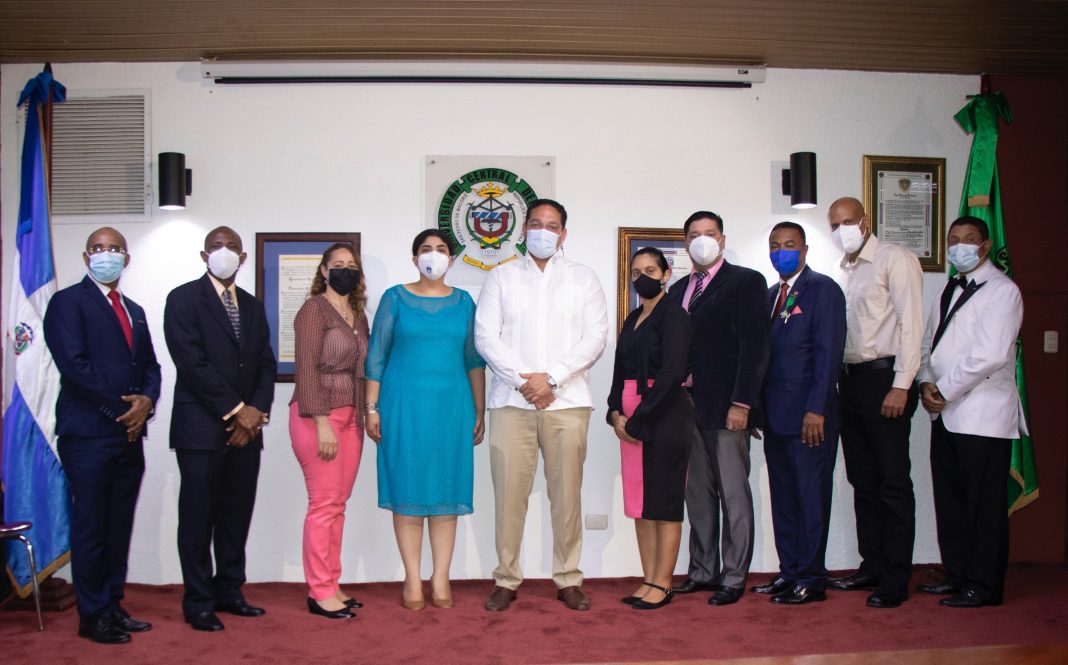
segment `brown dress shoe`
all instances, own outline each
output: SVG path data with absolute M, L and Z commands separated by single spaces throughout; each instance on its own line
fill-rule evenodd
M 568 609 L 582 611 L 590 610 L 590 603 L 588 598 L 579 586 L 570 586 L 558 590 L 557 594 L 557 598 L 563 602 Z
M 499 586 L 495 586 L 484 606 L 487 611 L 497 612 L 507 610 L 511 602 L 516 599 L 517 595 L 516 591 Z

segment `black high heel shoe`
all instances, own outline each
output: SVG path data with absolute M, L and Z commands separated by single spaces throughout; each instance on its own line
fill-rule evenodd
M 647 582 L 645 584 L 650 587 L 661 591 L 665 593 L 665 597 L 660 601 L 653 603 L 648 602 L 643 599 L 638 599 L 630 605 L 633 609 L 644 610 L 653 610 L 658 609 L 670 603 L 673 597 L 674 592 L 661 586 Z
M 362 608 L 364 606 L 363 603 L 354 598 L 349 598 L 349 599 L 342 601 L 347 608 L 356 609 Z
M 310 613 L 332 619 L 350 619 L 355 618 L 355 614 L 351 613 L 348 607 L 340 610 L 327 610 L 323 608 L 312 598 L 308 596 L 307 601 L 308 608 Z
M 640 596 L 629 595 L 631 596 L 626 596 L 620 599 L 621 603 L 629 605 L 634 605 L 637 601 L 642 600 Z M 648 582 L 643 580 L 643 585 L 648 586 L 655 586 Z

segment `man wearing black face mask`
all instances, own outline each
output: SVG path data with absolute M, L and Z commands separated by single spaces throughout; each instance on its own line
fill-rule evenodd
M 167 297 L 164 315 L 164 336 L 177 371 L 170 437 L 180 469 L 178 547 L 185 587 L 183 609 L 186 620 L 195 630 L 216 631 L 224 628 L 215 611 L 250 617 L 263 615 L 265 610 L 247 605 L 240 589 L 245 580 L 245 546 L 254 503 L 263 439 L 261 429 L 267 422 L 274 394 L 276 360 L 270 345 L 267 320 L 262 303 L 234 283 L 237 271 L 246 258 L 239 236 L 229 227 L 220 227 L 208 233 L 201 256 L 209 270 L 203 277 L 175 288 Z M 213 574 L 212 549 L 217 567 Z

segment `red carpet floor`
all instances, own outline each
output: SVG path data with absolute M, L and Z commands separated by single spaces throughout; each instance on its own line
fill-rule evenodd
M 463 581 L 453 583 L 455 609 L 412 612 L 400 607 L 400 583 L 345 586 L 348 591 L 366 603 L 356 620 L 332 621 L 307 613 L 304 585 L 276 583 L 248 585 L 247 600 L 268 609 L 266 617 L 250 619 L 221 615 L 227 630 L 214 634 L 196 633 L 182 622 L 179 586 L 129 585 L 125 606 L 135 617 L 153 622 L 153 631 L 135 636 L 131 645 L 100 646 L 77 637 L 75 611 L 46 615 L 46 632 L 38 633 L 32 613 L 0 611 L 0 663 L 67 663 L 111 665 L 121 663 L 273 664 L 312 663 L 353 665 L 357 663 L 531 663 L 630 662 L 924 649 L 989 645 L 1048 645 L 1068 642 L 1068 566 L 1013 565 L 1009 572 L 1005 606 L 958 611 L 938 606 L 936 597 L 914 595 L 901 609 L 879 610 L 864 607 L 865 592 L 829 592 L 829 601 L 801 607 L 772 607 L 765 597 L 748 593 L 734 606 L 715 608 L 706 604 L 707 593 L 681 596 L 664 609 L 641 613 L 617 602 L 636 586 L 636 580 L 588 580 L 585 587 L 594 606 L 587 613 L 569 611 L 557 600 L 549 580 L 527 581 L 510 611 L 493 614 L 481 609 L 492 583 Z M 912 584 L 930 581 L 925 573 L 917 572 Z M 766 582 L 768 575 L 752 575 L 750 583 Z

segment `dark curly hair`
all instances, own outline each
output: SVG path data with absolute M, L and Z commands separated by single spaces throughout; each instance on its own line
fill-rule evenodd
M 350 243 L 339 242 L 333 244 L 326 249 L 316 270 L 310 291 L 312 296 L 319 295 L 325 293 L 327 286 L 327 280 L 323 275 L 321 269 L 327 266 L 333 253 L 342 249 L 348 251 L 354 258 L 357 268 L 361 273 L 361 277 L 355 290 L 348 295 L 349 302 L 357 318 L 364 317 L 364 312 L 367 300 L 366 296 L 365 279 L 360 258 L 353 249 Z

